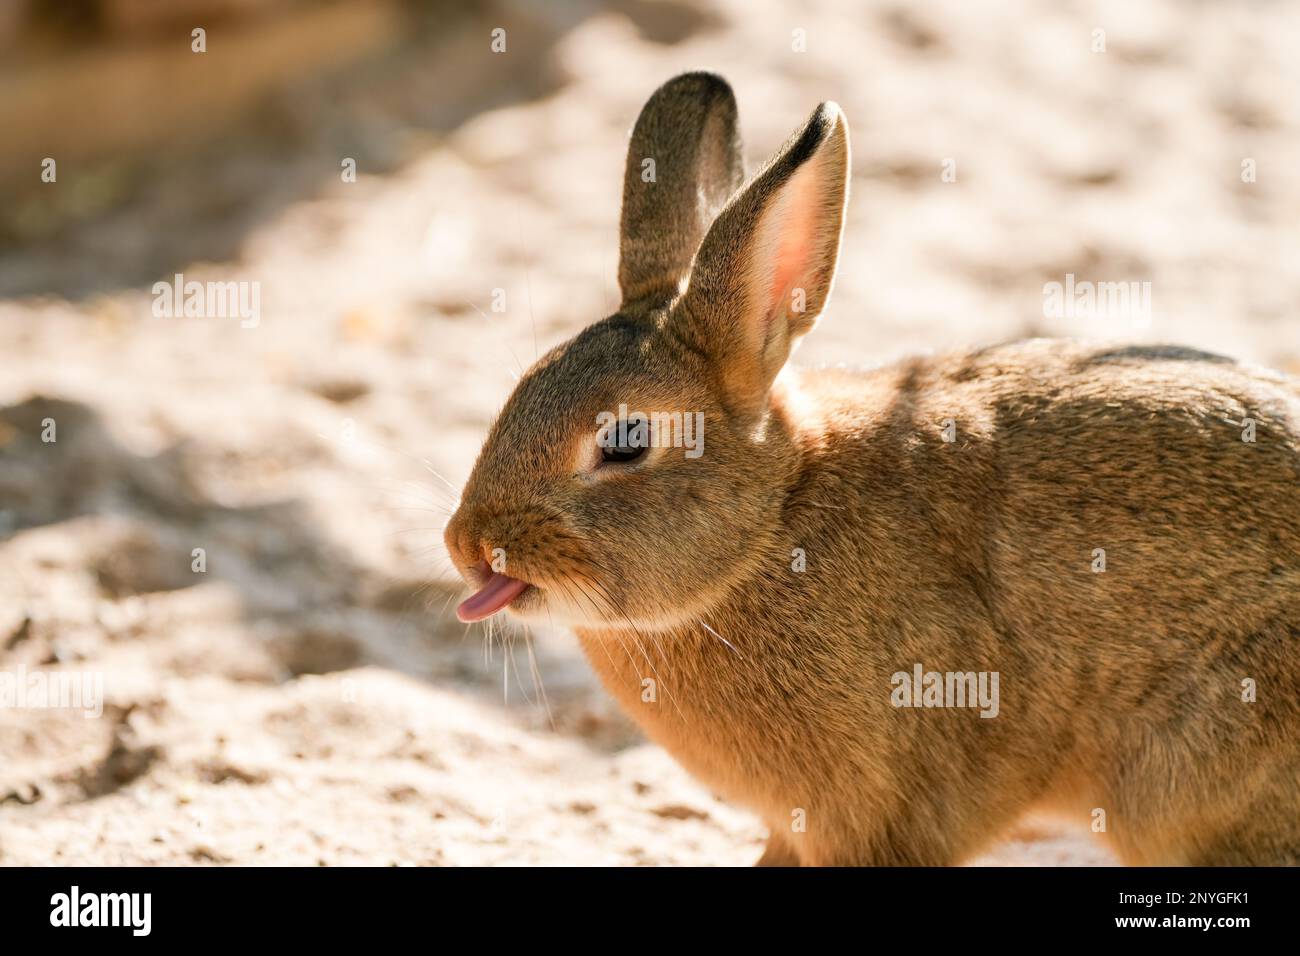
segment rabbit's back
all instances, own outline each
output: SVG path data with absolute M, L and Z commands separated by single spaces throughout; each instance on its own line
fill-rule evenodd
M 1102 348 L 1038 340 L 971 353 L 914 359 L 872 371 L 804 374 L 803 388 L 819 414 L 805 439 L 806 463 L 786 505 L 791 544 L 815 540 L 818 554 L 835 555 L 835 575 L 851 589 L 832 627 L 869 632 L 873 647 L 893 646 L 889 659 L 948 645 L 954 666 L 1022 669 L 1025 680 L 1052 688 L 1039 705 L 1080 704 L 1076 725 L 1106 729 L 1106 714 L 1131 702 L 1155 720 L 1177 719 L 1181 703 L 1239 696 L 1245 679 L 1264 682 L 1292 702 L 1300 698 L 1300 385 L 1288 377 L 1191 350 L 1156 347 Z M 969 633 L 966 647 L 932 640 L 931 634 Z
M 1087 621 L 1093 640 L 1105 641 L 1108 627 L 1127 631 L 1138 627 L 1153 640 L 1187 627 L 1203 629 L 1213 620 L 1248 628 L 1300 603 L 1300 382 L 1195 350 L 1153 346 L 1110 348 L 1036 340 L 972 353 L 914 359 L 866 374 L 806 375 L 807 387 L 829 414 L 828 435 L 815 457 L 837 464 L 795 494 L 815 504 L 818 492 L 840 505 L 845 494 L 875 525 L 882 509 L 920 545 L 964 575 L 999 622 L 1067 633 Z

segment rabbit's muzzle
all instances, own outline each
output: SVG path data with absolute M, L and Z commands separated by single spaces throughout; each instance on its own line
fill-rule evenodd
M 461 606 L 462 619 L 479 620 L 509 605 L 519 610 L 525 598 L 530 606 L 542 600 L 537 592 L 580 567 L 574 536 L 565 531 L 559 515 L 535 510 L 516 510 L 502 511 L 463 505 L 447 524 L 445 542 L 454 565 L 476 593 Z

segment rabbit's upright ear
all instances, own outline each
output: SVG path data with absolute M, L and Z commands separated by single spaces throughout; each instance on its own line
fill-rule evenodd
M 812 329 L 831 293 L 847 200 L 850 159 L 847 124 L 837 104 L 823 102 L 760 174 L 723 210 L 709 230 L 697 254 L 688 289 L 670 319 L 681 336 L 715 361 L 729 403 L 741 414 L 756 414 L 762 409 L 769 387 L 800 337 Z
M 679 75 L 661 86 L 644 105 L 632 133 L 626 162 L 621 224 L 619 279 L 623 297 L 622 312 L 638 312 L 662 307 L 679 294 L 701 239 L 713 218 L 744 180 L 735 100 L 729 85 L 720 77 L 703 71 Z

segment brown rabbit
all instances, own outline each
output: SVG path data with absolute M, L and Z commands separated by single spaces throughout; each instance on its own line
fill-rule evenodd
M 1042 340 L 913 360 L 867 372 L 787 367 L 794 343 L 812 328 L 831 291 L 849 183 L 849 133 L 839 108 L 826 102 L 743 190 L 734 98 L 720 77 L 697 72 L 672 79 L 647 102 L 631 136 L 622 211 L 621 308 L 546 355 L 522 379 L 491 430 L 445 536 L 456 565 L 478 591 L 460 606 L 462 620 L 479 620 L 507 606 L 518 618 L 571 625 L 606 687 L 648 734 L 715 791 L 755 811 L 772 830 L 763 864 L 956 864 L 980 852 L 1029 808 L 1052 808 L 1103 834 L 1124 861 L 1137 864 L 1296 864 L 1300 858 L 1300 382 L 1213 355 L 1176 347 L 1105 348 Z M 689 448 L 672 413 L 702 414 L 708 441 Z

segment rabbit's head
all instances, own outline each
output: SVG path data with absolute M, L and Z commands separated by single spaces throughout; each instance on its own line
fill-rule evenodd
M 623 300 L 619 310 L 546 354 L 522 378 L 491 430 L 444 536 L 454 564 L 477 590 L 458 610 L 463 621 L 482 619 L 507 606 L 520 617 L 587 627 L 659 629 L 700 616 L 730 587 L 751 576 L 779 521 L 781 499 L 797 476 L 791 437 L 798 415 L 774 384 L 798 339 L 811 329 L 830 295 L 847 197 L 849 154 L 847 127 L 837 105 L 824 102 L 755 178 L 738 192 L 743 176 L 734 97 L 725 81 L 709 73 L 689 73 L 671 80 L 653 94 L 634 126 L 627 159 L 622 213 L 619 276 Z

